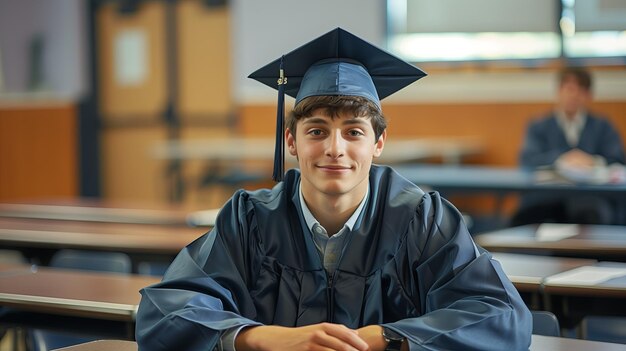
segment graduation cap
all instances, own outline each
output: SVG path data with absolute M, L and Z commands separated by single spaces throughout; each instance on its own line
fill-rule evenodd
M 284 172 L 284 94 L 294 97 L 296 105 L 305 98 L 312 96 L 338 95 L 363 97 L 374 103 L 380 108 L 380 100 L 392 94 L 426 75 L 422 70 L 340 28 L 337 28 L 290 52 L 252 73 L 249 77 L 278 90 L 278 105 L 273 179 L 281 182 Z

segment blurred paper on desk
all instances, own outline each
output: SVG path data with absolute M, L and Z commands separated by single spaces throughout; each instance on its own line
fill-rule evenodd
M 536 233 L 536 239 L 539 241 L 558 241 L 567 238 L 575 236 L 579 233 L 581 227 L 577 224 L 569 224 L 547 223 L 543 223 L 538 226 Z
M 626 268 L 616 267 L 586 266 L 582 266 L 575 269 L 554 275 L 546 278 L 546 283 L 555 284 L 573 284 L 577 285 L 592 286 L 616 278 L 621 277 L 626 275 Z
M 608 182 L 612 184 L 622 184 L 626 183 L 626 166 L 621 164 L 615 163 L 608 166 L 609 173 L 609 177 Z

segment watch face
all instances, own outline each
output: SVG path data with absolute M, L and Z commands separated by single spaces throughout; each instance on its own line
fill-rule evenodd
M 388 342 L 393 341 L 403 341 L 404 339 L 404 337 L 400 334 L 388 328 L 383 328 L 383 335 L 384 339 Z
M 387 343 L 387 345 L 385 349 L 385 351 L 399 351 L 401 350 L 402 342 L 403 342 L 405 338 L 400 334 L 390 329 L 383 327 L 383 337 Z

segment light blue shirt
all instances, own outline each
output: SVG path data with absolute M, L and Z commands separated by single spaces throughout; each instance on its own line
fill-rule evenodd
M 344 225 L 340 231 L 330 236 L 325 228 L 321 226 L 310 211 L 303 198 L 301 188 L 301 184 L 298 184 L 299 199 L 306 225 L 312 235 L 325 269 L 331 279 L 338 265 L 341 254 L 345 248 L 347 235 L 346 233 L 352 230 L 356 222 L 363 210 L 369 196 L 369 185 L 365 195 L 358 207 Z M 220 338 L 220 349 L 224 351 L 236 351 L 234 343 L 235 339 L 240 331 L 245 327 L 245 325 L 232 328 L 226 331 Z
M 346 239 L 348 235 L 346 233 L 352 230 L 364 207 L 369 195 L 369 186 L 364 197 L 358 207 L 340 230 L 336 233 L 329 236 L 327 230 L 316 220 L 306 204 L 302 195 L 301 187 L 299 184 L 299 196 L 302 213 L 306 223 L 307 227 L 310 231 L 323 263 L 325 269 L 331 278 L 334 273 L 345 246 Z

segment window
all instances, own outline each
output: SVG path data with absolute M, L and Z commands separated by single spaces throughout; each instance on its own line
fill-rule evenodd
M 573 58 L 606 57 L 621 57 L 626 56 L 626 3 L 622 0 L 587 0 L 583 1 L 563 0 L 563 10 L 560 22 L 563 34 L 563 46 L 564 56 Z
M 453 62 L 458 61 L 512 60 L 553 59 L 563 57 L 573 58 L 602 57 L 626 57 L 626 2 L 622 0 L 478 0 L 387 0 L 388 46 L 390 51 L 405 59 L 416 62 L 433 61 Z

